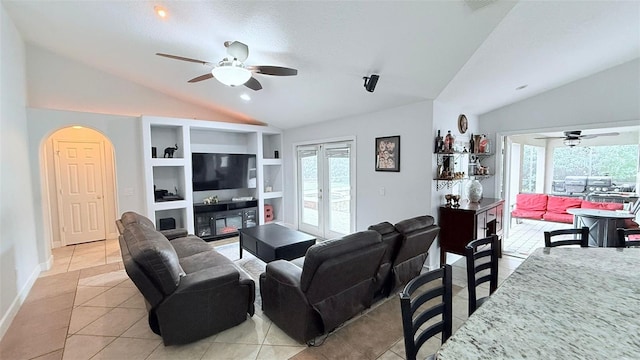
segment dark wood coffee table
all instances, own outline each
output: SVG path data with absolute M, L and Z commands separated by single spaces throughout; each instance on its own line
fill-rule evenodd
M 263 261 L 268 262 L 281 259 L 290 260 L 304 256 L 308 248 L 316 243 L 316 238 L 308 234 L 275 224 L 268 224 L 239 230 L 240 237 L 239 244 L 240 247 L 239 252 L 242 259 L 243 249 L 247 251 Z

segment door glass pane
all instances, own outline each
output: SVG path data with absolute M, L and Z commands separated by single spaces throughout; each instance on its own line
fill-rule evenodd
M 350 233 L 350 225 L 351 218 L 350 214 L 351 202 L 350 171 L 350 147 L 343 148 L 330 148 L 326 150 L 327 161 L 328 187 L 328 191 L 325 192 L 325 196 L 328 196 L 329 208 L 328 230 L 340 234 L 346 234 Z
M 319 198 L 318 169 L 318 150 L 304 150 L 299 153 L 300 160 L 301 182 L 302 198 L 301 215 L 301 219 L 303 223 L 313 226 L 319 226 L 319 219 L 318 214 L 319 206 L 318 202 Z
M 523 149 L 524 149 L 522 172 L 522 182 L 521 191 L 525 193 L 535 193 L 537 188 L 536 184 L 537 178 L 537 167 L 538 162 L 537 153 L 534 146 L 524 145 Z

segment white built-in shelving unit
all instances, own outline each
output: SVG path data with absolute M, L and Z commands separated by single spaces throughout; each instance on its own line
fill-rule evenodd
M 272 205 L 274 213 L 274 222 L 280 221 L 283 217 L 283 181 L 282 158 L 275 158 L 275 153 L 282 154 L 282 136 L 280 132 L 263 132 L 260 140 L 262 156 L 257 165 L 262 169 L 262 180 L 260 181 L 263 185 L 259 191 L 259 208 L 263 209 L 265 204 Z M 264 216 L 262 216 L 260 221 L 264 222 Z
M 142 125 L 145 184 L 145 192 L 147 208 L 147 216 L 157 224 L 159 219 L 170 217 L 176 219 L 176 226 L 188 229 L 190 233 L 194 233 L 194 203 L 201 203 L 203 198 L 215 194 L 222 200 L 229 200 L 237 196 L 251 196 L 259 201 L 259 223 L 264 225 L 264 204 L 273 205 L 275 223 L 283 220 L 283 185 L 282 158 L 275 158 L 275 151 L 282 155 L 282 134 L 280 130 L 272 127 L 199 120 L 146 116 L 142 116 L 141 121 Z M 256 154 L 256 189 L 225 190 L 218 192 L 192 192 L 192 171 L 191 156 L 192 152 Z M 154 194 L 154 184 L 157 189 L 164 189 L 178 196 L 180 200 L 166 201 L 156 201 Z M 163 158 L 165 148 L 179 146 L 171 158 Z M 156 147 L 156 158 L 152 157 L 152 147 Z

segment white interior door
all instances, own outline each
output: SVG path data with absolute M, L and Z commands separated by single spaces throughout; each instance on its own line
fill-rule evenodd
M 298 219 L 299 229 L 323 238 L 332 238 L 355 232 L 355 180 L 353 176 L 355 167 L 352 149 L 352 142 L 340 142 L 298 147 Z
M 78 142 L 56 141 L 54 145 L 56 164 L 56 172 L 58 207 L 60 215 L 61 237 L 63 245 L 68 245 L 106 239 L 106 233 L 104 215 L 103 192 L 103 159 L 100 142 Z

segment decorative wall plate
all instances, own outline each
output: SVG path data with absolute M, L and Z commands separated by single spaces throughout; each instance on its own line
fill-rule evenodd
M 468 121 L 465 115 L 464 114 L 460 114 L 458 118 L 458 127 L 459 131 L 461 134 L 465 134 L 467 132 L 468 126 Z

